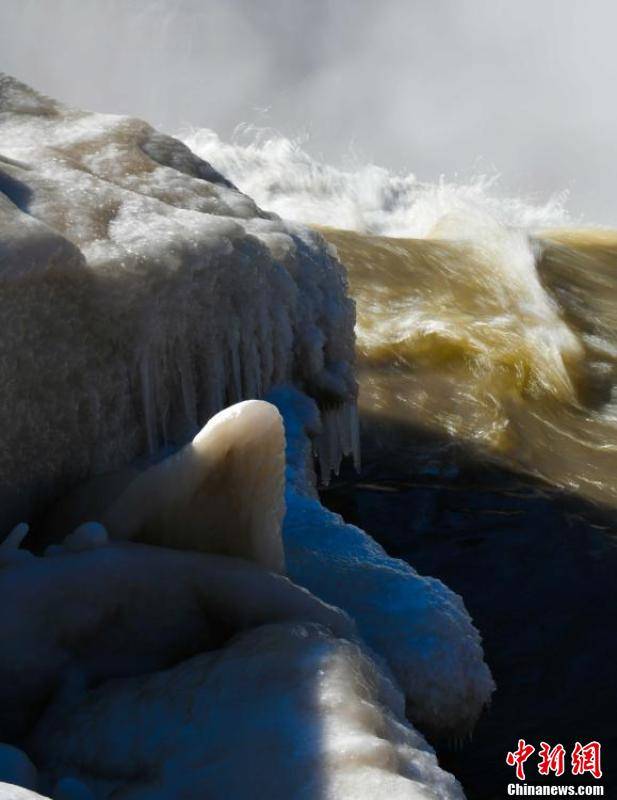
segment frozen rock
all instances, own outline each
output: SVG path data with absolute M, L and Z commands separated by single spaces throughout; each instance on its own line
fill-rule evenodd
M 0 531 L 32 516 L 85 477 L 122 468 L 143 453 L 188 442 L 214 413 L 239 400 L 261 397 L 274 385 L 291 381 L 355 424 L 346 407 L 355 405 L 354 356 L 354 305 L 348 297 L 344 272 L 318 234 L 288 225 L 263 211 L 179 141 L 158 133 L 138 119 L 73 110 L 42 96 L 6 75 L 0 75 L 0 309 L 3 325 L 0 355 L 3 401 L 0 411 Z M 353 431 L 345 431 L 333 449 L 339 458 L 353 439 Z
M 197 656 L 169 670 L 147 676 L 111 681 L 78 697 L 61 698 L 42 718 L 29 744 L 44 770 L 52 777 L 61 770 L 78 770 L 80 779 L 96 790 L 97 797 L 149 800 L 177 797 L 198 800 L 205 797 L 266 798 L 285 800 L 463 800 L 462 789 L 452 776 L 440 769 L 429 745 L 405 720 L 402 695 L 357 645 L 334 638 L 320 626 L 283 624 L 261 627 L 239 635 L 223 650 Z

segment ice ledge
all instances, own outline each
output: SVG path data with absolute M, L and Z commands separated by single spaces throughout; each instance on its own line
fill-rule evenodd
M 141 120 L 69 109 L 0 73 L 0 311 L 3 321 L 0 356 L 3 401 L 0 411 L 0 530 L 7 531 L 24 517 L 30 519 L 54 497 L 90 474 L 119 468 L 144 453 L 183 443 L 213 414 L 237 400 L 262 396 L 276 384 L 291 383 L 317 399 L 324 410 L 324 437 L 317 447 L 325 476 L 336 467 L 343 453 L 357 449 L 356 386 L 353 375 L 355 314 L 343 270 L 317 234 L 289 225 L 266 213 L 179 141 L 158 133 Z

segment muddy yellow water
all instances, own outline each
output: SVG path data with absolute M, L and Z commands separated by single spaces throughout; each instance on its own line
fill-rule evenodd
M 322 228 L 348 270 L 351 290 L 357 304 L 357 328 L 362 407 L 389 417 L 445 433 L 482 450 L 489 456 L 598 502 L 617 506 L 617 233 L 602 231 L 549 231 L 533 236 L 487 224 L 462 236 L 446 224 L 427 240 L 395 239 Z

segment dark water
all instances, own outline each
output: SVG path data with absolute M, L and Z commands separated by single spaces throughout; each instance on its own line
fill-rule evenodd
M 371 419 L 363 421 L 363 473 L 346 472 L 321 495 L 325 504 L 371 534 L 391 555 L 405 559 L 421 573 L 438 577 L 462 596 L 484 639 L 485 653 L 498 687 L 490 709 L 481 718 L 470 741 L 455 750 L 447 743 L 435 742 L 441 764 L 459 778 L 470 800 L 500 800 L 507 797 L 507 784 L 514 781 L 514 770 L 505 763 L 506 754 L 523 738 L 540 750 L 540 741 L 563 744 L 567 750 L 565 784 L 595 784 L 593 777 L 575 778 L 570 774 L 569 757 L 575 742 L 601 742 L 604 796 L 617 799 L 617 512 L 597 507 L 491 463 L 470 449 L 418 429 Z M 558 784 L 559 778 L 538 776 L 535 755 L 526 763 L 528 783 Z

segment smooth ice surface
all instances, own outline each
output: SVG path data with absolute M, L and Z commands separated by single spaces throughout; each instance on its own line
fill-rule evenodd
M 272 386 L 288 380 L 353 421 L 345 409 L 355 404 L 356 387 L 352 372 L 354 307 L 347 296 L 345 274 L 319 235 L 293 227 L 264 212 L 179 141 L 158 133 L 143 121 L 67 108 L 0 74 L 0 313 L 3 323 L 0 357 L 3 402 L 0 411 L 0 530 L 3 534 L 82 478 L 125 465 L 141 453 L 187 442 L 213 414 L 237 400 L 262 396 Z M 344 441 L 334 445 L 339 458 Z
M 480 636 L 469 617 L 461 598 L 436 579 L 421 576 L 407 563 L 390 557 L 368 534 L 354 526 L 345 524 L 341 517 L 325 509 L 320 503 L 315 490 L 307 432 L 318 433 L 319 415 L 314 403 L 293 389 L 282 389 L 272 393 L 269 399 L 278 405 L 285 420 L 287 443 L 287 512 L 283 531 L 288 574 L 295 581 L 326 601 L 344 609 L 356 622 L 361 635 L 369 646 L 385 659 L 406 695 L 408 712 L 421 729 L 440 735 L 460 736 L 470 731 L 495 688 L 489 669 L 484 662 Z
M 274 571 L 285 571 L 281 527 L 284 512 L 285 442 L 282 418 L 274 406 L 263 401 L 250 400 L 236 404 L 214 416 L 190 444 L 137 477 L 103 515 L 103 520 L 113 537 L 127 539 L 139 539 L 148 543 L 246 558 Z

